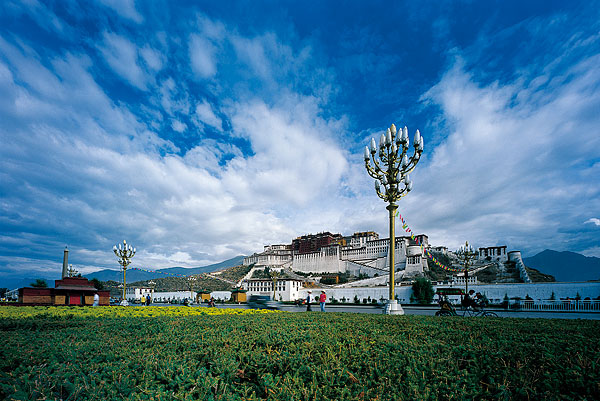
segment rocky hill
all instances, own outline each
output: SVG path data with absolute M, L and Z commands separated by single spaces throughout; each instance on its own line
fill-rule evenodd
M 191 289 L 196 292 L 204 290 L 207 291 L 224 291 L 231 290 L 234 284 L 238 281 L 250 270 L 249 266 L 238 265 L 213 273 L 207 273 L 188 276 L 195 278 L 192 281 L 185 277 L 176 277 L 170 276 L 148 280 L 140 280 L 127 283 L 127 287 L 149 287 L 154 288 L 156 292 L 189 291 L 191 284 Z M 111 280 L 103 282 L 104 286 L 111 291 L 111 296 L 119 297 L 122 292 L 121 282 Z

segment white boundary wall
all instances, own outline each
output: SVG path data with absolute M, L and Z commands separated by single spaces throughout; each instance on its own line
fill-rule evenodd
M 528 295 L 535 300 L 549 300 L 553 292 L 557 300 L 568 297 L 574 299 L 578 292 L 582 300 L 587 297 L 594 299 L 600 295 L 600 282 L 559 282 L 557 283 L 517 283 L 495 284 L 470 284 L 468 289 L 483 293 L 492 303 L 499 303 L 503 301 L 505 294 L 510 298 L 518 297 L 524 299 Z M 388 295 L 388 286 L 381 287 L 326 288 L 312 288 L 313 296 L 322 290 L 326 292 L 329 303 L 332 297 L 339 300 L 344 296 L 348 302 L 353 302 L 355 294 L 361 302 L 364 297 L 378 300 L 382 298 L 387 299 Z M 412 285 L 396 285 L 395 293 L 401 303 L 409 303 L 412 290 Z M 299 298 L 305 298 L 308 290 L 304 288 L 298 291 Z M 439 287 L 450 288 L 446 285 L 434 286 L 434 290 Z M 464 286 L 453 286 L 459 288 L 464 290 Z

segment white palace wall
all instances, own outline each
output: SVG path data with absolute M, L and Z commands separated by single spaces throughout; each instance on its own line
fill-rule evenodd
M 340 250 L 339 246 L 331 246 L 333 247 L 322 248 L 321 251 L 304 254 L 294 255 L 292 263 L 292 270 L 302 272 L 340 273 L 344 272 L 346 266 L 340 258 Z

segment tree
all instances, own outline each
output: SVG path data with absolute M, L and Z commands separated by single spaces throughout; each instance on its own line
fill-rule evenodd
M 434 295 L 434 291 L 433 286 L 430 280 L 424 277 L 420 277 L 413 283 L 412 287 L 414 298 L 421 304 L 429 304 L 432 302 Z
M 92 278 L 94 279 L 90 280 L 94 285 L 94 287 L 98 290 L 103 290 L 104 288 L 104 283 L 98 279 L 96 278 Z
M 36 279 L 36 281 L 30 284 L 31 287 L 38 288 L 46 288 L 48 287 L 47 283 L 45 279 Z

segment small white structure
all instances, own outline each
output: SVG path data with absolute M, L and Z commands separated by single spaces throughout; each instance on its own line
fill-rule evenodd
M 521 253 L 520 251 L 512 251 L 508 253 L 508 260 L 514 262 L 515 266 L 519 273 L 520 278 L 526 283 L 530 283 L 532 282 L 525 268 L 525 266 L 522 260 Z
M 429 249 L 434 252 L 438 252 L 443 254 L 446 255 L 448 254 L 448 248 L 444 246 L 431 246 Z
M 19 288 L 12 290 L 6 292 L 5 296 L 7 300 L 14 301 L 18 300 L 18 298 Z
M 134 287 L 127 287 L 126 290 L 126 298 L 129 302 L 142 300 L 140 298 L 145 297 L 149 294 L 152 300 L 154 291 L 152 288 Z
M 180 303 L 187 299 L 190 301 L 196 300 L 197 293 L 192 291 L 175 291 L 171 292 L 153 292 L 153 302 L 164 303 L 174 302 L 175 303 Z
M 264 251 L 260 253 L 256 253 L 243 259 L 243 265 L 247 266 L 253 264 L 264 266 L 275 266 L 282 265 L 292 260 L 292 252 L 291 245 L 279 244 L 275 245 L 268 245 L 264 246 Z
M 231 291 L 214 291 L 210 293 L 210 296 L 216 300 L 221 301 L 227 301 L 231 299 Z
M 462 286 L 466 285 L 465 284 L 465 278 L 464 273 L 462 273 L 458 275 L 453 275 L 451 281 L 442 282 L 438 282 L 438 285 Z M 467 280 L 469 285 L 472 285 L 479 284 L 477 277 L 474 275 L 470 275 Z
M 275 301 L 292 301 L 299 298 L 299 291 L 302 286 L 303 281 L 302 280 L 287 278 L 283 278 L 276 281 L 275 294 Z M 272 279 L 262 278 L 255 279 L 251 279 L 244 281 L 242 285 L 245 290 L 247 290 L 247 296 L 254 295 L 265 295 L 273 297 L 273 285 L 274 283 Z
M 478 251 L 478 259 L 483 260 L 489 258 L 489 260 L 504 262 L 508 261 L 507 253 L 506 250 L 507 246 L 495 246 L 491 247 L 480 247 Z
M 406 258 L 406 266 L 403 278 L 408 278 L 420 275 L 423 273 L 423 265 L 427 266 L 427 259 L 423 257 L 422 252 L 420 247 L 416 245 L 412 245 L 407 247 Z

